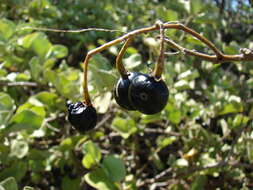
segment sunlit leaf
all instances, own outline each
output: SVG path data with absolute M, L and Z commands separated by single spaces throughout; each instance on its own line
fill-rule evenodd
M 124 119 L 119 117 L 115 117 L 112 123 L 112 126 L 121 134 L 123 138 L 128 138 L 129 136 L 137 131 L 136 123 L 134 122 L 135 121 L 129 118 L 130 119 Z
M 11 144 L 11 156 L 15 156 L 20 159 L 27 155 L 28 151 L 29 151 L 29 147 L 27 142 L 22 140 L 13 140 Z
M 98 168 L 94 170 L 85 175 L 84 178 L 87 183 L 93 187 L 99 190 L 118 190 L 118 188 L 117 188 L 106 174 L 102 168 Z
M 7 94 L 2 92 L 0 92 L 0 123 L 1 123 L 0 125 L 4 125 L 7 124 L 8 121 L 11 117 L 13 113 L 13 110 L 15 106 L 14 107 L 14 102 L 11 97 Z
M 12 21 L 5 19 L 1 19 L 0 22 L 0 36 L 2 36 L 6 39 L 10 38 L 13 34 L 15 31 L 15 25 Z
M 9 190 L 18 190 L 18 186 L 16 181 L 14 177 L 10 177 L 0 182 L 0 187 L 1 185 L 4 189 Z
M 201 10 L 203 6 L 203 2 L 200 0 L 190 0 L 190 9 L 192 14 L 196 14 L 201 11 Z
M 15 130 L 35 130 L 39 128 L 42 124 L 44 117 L 41 116 L 37 114 L 33 111 L 25 109 L 20 112 L 15 114 L 12 118 L 11 121 L 13 125 L 12 124 L 12 129 L 15 125 Z
M 62 58 L 68 55 L 68 51 L 67 47 L 66 47 L 62 45 L 55 45 L 51 47 L 48 52 L 46 56 L 48 58 Z
M 97 164 L 98 164 L 101 159 L 101 153 L 99 147 L 91 141 L 86 142 L 83 146 L 83 150 L 85 155 L 84 156 L 82 160 L 82 165 L 83 163 L 84 167 L 88 168 L 88 169 Z
M 36 32 L 35 33 L 29 34 L 27 35 L 23 38 L 19 40 L 19 44 L 26 48 L 30 49 L 37 53 L 40 57 L 44 58 L 47 53 L 51 47 L 52 45 L 49 40 L 48 40 L 46 35 L 44 33 Z

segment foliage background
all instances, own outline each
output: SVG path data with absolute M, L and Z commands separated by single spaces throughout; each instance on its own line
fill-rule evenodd
M 92 49 L 121 35 L 121 31 L 116 33 L 93 31 L 85 33 L 61 33 L 37 31 L 24 27 L 37 27 L 61 29 L 104 28 L 128 31 L 151 25 L 158 19 L 165 21 L 173 21 L 178 20 L 197 31 L 209 39 L 226 54 L 237 54 L 240 48 L 253 48 L 253 10 L 250 1 L 202 0 L 144 0 L 140 1 L 108 0 L 103 1 L 83 0 L 1 0 L 0 7 L 0 177 L 0 190 L 33 189 L 67 190 L 92 189 L 153 189 L 253 189 L 253 134 L 252 130 L 253 104 L 252 100 L 253 74 L 253 62 L 214 64 L 191 57 L 176 55 L 166 57 L 166 70 L 163 75 L 170 90 L 170 96 L 167 106 L 161 113 L 150 116 L 123 110 L 116 104 L 112 94 L 114 86 L 119 76 L 114 67 L 114 62 L 121 44 L 111 48 L 93 57 L 90 64 L 89 85 L 91 96 L 99 113 L 99 120 L 96 129 L 82 135 L 75 131 L 66 120 L 66 109 L 65 104 L 67 100 L 77 101 L 82 99 L 82 62 L 88 50 Z M 153 68 L 157 55 L 157 45 L 155 38 L 158 32 L 137 37 L 125 56 L 124 63 L 128 69 L 147 73 Z M 166 35 L 186 48 L 208 53 L 212 53 L 198 41 L 190 36 L 175 30 L 167 30 Z M 168 48 L 168 52 L 174 51 Z

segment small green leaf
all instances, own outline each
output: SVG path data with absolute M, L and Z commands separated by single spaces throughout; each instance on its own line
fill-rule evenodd
M 207 181 L 207 177 L 203 175 L 200 175 L 196 177 L 191 185 L 190 190 L 203 190 L 205 189 L 205 185 Z
M 41 102 L 44 105 L 50 107 L 54 106 L 56 104 L 57 94 L 52 92 L 43 91 L 39 93 L 35 95 L 34 94 L 34 98 Z
M 203 6 L 203 2 L 200 0 L 190 0 L 190 9 L 192 14 L 196 14 L 200 12 L 201 11 Z
M 130 70 L 136 68 L 141 65 L 141 55 L 137 53 L 130 55 L 129 57 L 122 60 L 122 61 L 126 68 Z
M 114 128 L 120 133 L 123 138 L 127 138 L 132 134 L 134 134 L 137 130 L 136 124 L 134 120 L 129 118 L 125 118 L 125 119 L 119 117 L 115 117 L 112 123 L 113 128 Z
M 94 104 L 97 110 L 97 113 L 101 113 L 102 114 L 106 113 L 109 107 L 111 102 L 112 94 L 111 92 L 107 92 L 103 94 L 102 95 L 97 97 L 94 101 Z
M 112 181 L 117 182 L 118 182 L 124 179 L 126 174 L 124 163 L 122 160 L 117 157 L 113 155 L 108 155 L 110 156 L 105 157 L 102 164 L 106 170 L 109 177 Z
M 46 56 L 46 58 L 57 58 L 59 59 L 64 57 L 68 55 L 68 51 L 67 47 L 66 47 L 62 45 L 55 45 L 51 47 L 48 52 Z
M 41 77 L 41 73 L 42 75 L 43 68 L 40 61 L 38 57 L 34 57 L 30 60 L 29 64 L 32 78 L 36 80 L 36 81 L 40 81 L 39 80 Z
M 26 156 L 29 150 L 29 147 L 27 142 L 22 140 L 13 140 L 11 144 L 11 151 L 10 155 L 13 156 L 15 156 L 20 159 Z
M 83 151 L 85 154 L 85 156 L 83 158 L 82 163 L 84 166 L 84 167 L 88 168 L 88 169 L 97 164 L 98 164 L 101 159 L 101 153 L 99 147 L 91 141 L 89 141 L 85 143 L 83 147 Z
M 188 81 L 183 79 L 181 80 L 180 80 L 174 84 L 174 87 L 178 90 L 184 90 L 193 89 L 194 87 L 194 81 Z
M 5 19 L 1 19 L 0 22 L 0 36 L 2 36 L 6 39 L 10 38 L 14 33 L 15 31 L 15 25 L 12 21 Z
M 64 190 L 80 190 L 80 186 L 81 180 L 80 178 L 70 179 L 69 177 L 65 176 L 64 176 L 62 180 L 61 189 Z
M 27 164 L 26 162 L 21 160 L 22 159 L 18 160 L 16 158 L 15 162 L 8 167 L 9 166 L 7 166 L 0 171 L 0 179 L 3 179 L 10 176 L 14 177 L 17 181 L 19 181 L 24 177 L 26 173 L 28 168 L 27 169 Z M 9 190 L 8 188 L 7 190 Z
M 234 102 L 229 103 L 223 106 L 219 112 L 218 111 L 218 115 L 223 115 L 231 113 L 235 113 L 242 112 L 243 110 L 243 105 L 241 103 L 237 102 L 234 101 Z
M 192 36 L 188 36 L 187 35 L 186 40 L 189 44 L 200 46 L 205 47 L 204 43 L 203 43 L 199 40 L 196 38 Z
M 18 130 L 33 130 L 31 131 L 38 129 L 40 127 L 41 127 L 44 117 L 41 116 L 37 114 L 33 111 L 25 109 L 20 112 L 15 114 L 12 118 L 11 121 L 13 124 L 12 128 L 13 127 L 16 127 L 13 129 Z
M 44 58 L 47 53 L 48 52 L 52 45 L 45 34 L 40 32 L 34 32 L 36 33 L 29 34 L 27 35 L 23 38 L 19 40 L 19 44 L 23 46 L 25 48 L 33 50 L 38 55 L 43 58 Z
M 171 137 L 162 138 L 158 138 L 157 140 L 157 144 L 159 148 L 163 148 L 171 144 L 175 141 L 176 141 L 176 137 L 175 136 L 171 136 Z
M 199 72 L 196 70 L 188 70 L 182 73 L 178 76 L 178 79 L 182 79 L 190 81 L 195 79 L 199 77 Z
M 93 171 L 92 171 L 84 176 L 85 181 L 90 185 L 95 188 L 99 190 L 118 190 L 118 189 L 106 174 L 102 168 L 98 168 Z
M 176 110 L 174 109 L 173 111 L 169 112 L 168 117 L 168 118 L 171 122 L 175 124 L 179 124 L 181 120 L 181 114 L 180 110 Z
M 15 178 L 14 177 L 10 177 L 0 182 L 0 187 L 1 185 L 4 189 L 9 190 L 18 190 L 18 185 Z
M 11 117 L 13 112 L 13 110 L 15 106 L 14 107 L 14 102 L 11 97 L 7 94 L 2 92 L 0 92 L 0 123 L 1 123 L 0 125 L 4 125 L 7 124 L 7 123 Z

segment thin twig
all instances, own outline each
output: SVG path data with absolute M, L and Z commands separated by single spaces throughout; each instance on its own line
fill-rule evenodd
M 166 42 L 171 46 L 176 49 L 187 55 L 189 55 L 197 57 L 201 59 L 215 63 L 221 63 L 235 61 L 252 61 L 253 59 L 253 54 L 249 49 L 245 49 L 245 48 L 240 50 L 241 54 L 234 55 L 230 55 L 222 54 L 221 57 L 217 57 L 217 55 L 210 55 L 203 53 L 198 52 L 195 50 L 190 50 L 181 46 L 175 42 L 170 39 L 166 38 L 165 37 L 165 42 Z
M 167 131 L 163 129 L 155 128 L 157 129 L 150 128 L 146 128 L 145 127 L 144 132 L 149 133 L 158 133 L 174 136 L 183 136 L 179 133 L 171 131 Z
M 71 30 L 65 29 L 67 30 L 63 29 L 55 29 L 49 28 L 33 27 L 24 27 L 19 30 L 29 30 L 27 29 L 33 30 L 44 31 L 51 32 L 68 33 L 79 33 L 91 31 L 95 31 L 110 32 L 117 32 L 126 33 L 120 30 L 111 29 L 97 28 L 91 28 L 81 29 Z
M 0 82 L 0 86 L 23 86 L 34 87 L 38 86 L 38 84 L 34 82 Z

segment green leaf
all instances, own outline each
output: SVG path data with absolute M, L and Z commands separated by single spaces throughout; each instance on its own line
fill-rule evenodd
M 84 176 L 85 181 L 91 186 L 99 190 L 118 190 L 118 189 L 106 174 L 102 168 L 98 168 L 93 171 L 92 171 Z
M 80 71 L 75 69 L 70 68 L 66 67 L 68 68 L 66 70 L 62 70 L 54 71 L 50 69 L 46 69 L 44 72 L 44 76 L 47 80 L 47 81 L 52 83 L 60 94 L 63 96 L 67 97 L 67 98 L 72 100 L 79 99 L 81 95 L 80 96 L 81 79 L 80 75 L 81 73 Z
M 14 102 L 12 98 L 7 94 L 2 92 L 0 92 L 0 123 L 1 123 L 0 125 L 6 125 L 11 117 L 13 113 L 14 108 L 15 106 L 14 107 Z
M 223 106 L 218 113 L 218 115 L 223 115 L 231 113 L 235 113 L 242 112 L 243 110 L 243 105 L 241 103 L 237 102 L 234 101 L 234 102 L 229 103 Z
M 180 80 L 174 84 L 174 87 L 178 90 L 184 90 L 193 89 L 194 87 L 194 81 L 188 81 L 183 79 L 181 80 Z
M 56 104 L 56 100 L 58 96 L 57 95 L 56 93 L 44 91 L 39 92 L 38 94 L 34 95 L 35 100 L 36 99 L 44 105 L 50 107 L 54 106 Z
M 97 97 L 96 99 L 95 97 L 94 103 L 95 108 L 96 106 L 97 113 L 101 113 L 102 114 L 106 113 L 111 103 L 112 95 L 112 93 L 111 92 L 107 92 L 103 94 L 102 95 Z
M 102 91 L 103 93 L 104 89 L 112 90 L 116 82 L 116 76 L 112 73 L 112 69 L 111 71 L 100 68 L 98 66 L 92 65 L 90 63 L 90 69 L 92 74 L 91 79 L 92 80 L 91 82 L 101 93 Z M 99 64 L 101 63 L 97 63 L 95 64 Z
M 179 75 L 178 78 L 179 79 L 181 80 L 182 79 L 190 81 L 195 79 L 199 77 L 199 72 L 196 70 L 188 70 L 184 72 Z
M 122 60 L 123 63 L 126 68 L 130 70 L 135 69 L 139 66 L 141 65 L 141 55 L 137 53 L 130 55 L 129 57 Z
M 115 117 L 113 120 L 112 124 L 113 128 L 117 130 L 121 135 L 123 138 L 127 138 L 132 134 L 134 134 L 137 130 L 136 124 L 134 120 L 129 118 L 124 119 L 119 117 Z
M 234 128 L 239 127 L 245 125 L 246 125 L 249 120 L 249 117 L 245 116 L 241 115 L 243 114 L 240 114 L 236 115 L 236 116 L 233 121 L 233 125 L 230 127 Z
M 5 19 L 1 19 L 0 22 L 0 36 L 2 36 L 6 39 L 10 38 L 14 33 L 15 31 L 15 25 L 12 21 Z
M 55 45 L 51 47 L 48 52 L 46 56 L 46 58 L 57 58 L 59 59 L 64 57 L 68 55 L 68 51 L 67 47 L 66 47 L 62 45 Z
M 207 177 L 203 175 L 200 175 L 196 177 L 191 185 L 190 190 L 203 190 L 205 189 L 205 185 L 207 181 Z
M 158 114 L 147 115 L 143 115 L 145 114 L 141 115 L 141 123 L 145 124 L 154 122 L 161 121 L 163 118 L 161 113 L 156 113 Z
M 171 144 L 175 141 L 176 141 L 177 138 L 175 136 L 171 136 L 171 137 L 162 138 L 158 138 L 157 140 L 157 144 L 159 148 L 163 148 Z
M 126 175 L 126 173 L 124 163 L 122 160 L 117 157 L 113 155 L 108 155 L 110 156 L 105 157 L 102 164 L 104 168 L 105 168 L 110 179 L 115 182 L 118 182 L 124 179 Z
M 202 0 L 190 0 L 190 6 L 191 14 L 196 14 L 200 12 L 203 6 L 203 4 Z
M 13 140 L 11 143 L 11 150 L 10 154 L 11 156 L 15 156 L 20 159 L 24 157 L 28 154 L 29 148 L 29 147 L 27 142 L 23 140 Z
M 27 167 L 27 163 L 21 160 L 15 160 L 15 162 L 11 162 L 13 163 L 9 166 L 5 165 L 7 166 L 5 168 L 1 170 L 0 175 L 0 179 L 3 179 L 11 176 L 15 178 L 18 182 L 19 181 L 24 177 L 26 173 L 28 168 Z
M 11 121 L 13 125 L 12 128 L 15 128 L 11 130 L 27 130 L 32 131 L 38 129 L 40 127 L 41 127 L 44 117 L 41 116 L 37 114 L 33 111 L 25 109 L 20 112 L 15 114 L 12 118 Z
M 205 47 L 204 43 L 203 43 L 199 40 L 196 38 L 192 36 L 187 36 L 186 38 L 186 42 L 189 44 L 195 45 L 203 47 Z
M 80 178 L 70 179 L 69 177 L 65 176 L 64 176 L 62 180 L 61 189 L 64 190 L 80 190 L 80 186 L 81 180 Z
M 18 190 L 18 185 L 15 178 L 14 177 L 10 177 L 0 182 L 0 187 L 1 185 L 4 189 L 9 190 Z
M 40 61 L 38 57 L 34 57 L 30 60 L 29 64 L 32 78 L 36 80 L 36 81 L 40 81 L 39 80 L 41 77 L 41 73 L 42 75 L 43 68 Z
M 169 112 L 168 117 L 168 118 L 171 122 L 175 124 L 179 124 L 181 120 L 181 114 L 180 110 L 176 110 L 174 109 L 173 111 Z
M 34 32 L 36 33 L 29 34 L 27 35 L 23 38 L 19 40 L 19 44 L 25 48 L 33 50 L 38 55 L 42 58 L 44 58 L 47 53 L 51 47 L 52 45 L 45 34 L 40 32 Z
M 32 111 L 38 115 L 44 117 L 45 117 L 46 113 L 44 108 L 43 105 L 44 104 L 42 104 L 37 100 L 33 97 L 30 97 L 28 101 L 29 102 L 27 102 L 22 105 L 20 105 L 16 112 L 16 114 L 22 112 L 24 110 L 28 110 Z
M 91 141 L 89 141 L 85 143 L 83 147 L 83 151 L 85 154 L 85 155 L 82 160 L 82 163 L 84 167 L 88 168 L 88 169 L 97 164 L 98 164 L 101 159 L 101 153 L 99 147 Z
M 166 9 L 165 7 L 159 7 L 157 11 L 158 17 L 160 19 L 164 21 L 177 21 L 178 19 L 178 14 L 177 12 L 170 9 Z

